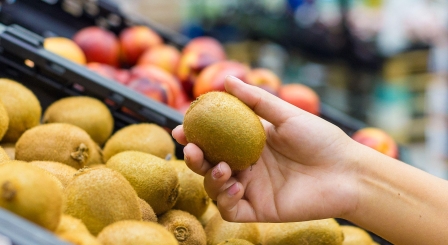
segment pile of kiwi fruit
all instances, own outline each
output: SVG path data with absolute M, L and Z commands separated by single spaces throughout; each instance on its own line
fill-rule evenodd
M 252 244 L 329 244 L 333 245 L 352 244 L 375 244 L 367 232 L 343 227 L 333 219 L 283 224 L 233 223 L 221 219 L 216 203 L 207 196 L 203 184 L 203 178 L 190 170 L 182 159 L 175 159 L 175 143 L 168 130 L 156 124 L 145 122 L 126 126 L 114 132 L 114 119 L 107 105 L 102 101 L 93 97 L 81 96 L 66 97 L 55 101 L 46 108 L 42 108 L 39 100 L 33 92 L 18 82 L 0 77 L 0 207 L 9 211 L 52 233 L 61 240 L 73 244 L 92 245 L 127 244 L 179 244 L 183 245 Z M 236 98 L 223 92 L 211 92 L 194 102 L 185 116 L 184 127 L 187 138 L 204 148 L 206 158 L 212 163 L 224 160 L 230 163 L 233 170 L 242 170 L 256 163 L 264 146 L 266 138 L 261 122 L 257 115 Z M 226 137 L 221 137 L 215 124 L 216 120 L 230 124 L 240 140 L 238 147 L 229 148 Z M 210 108 L 219 103 L 222 109 L 215 111 Z M 241 113 L 235 118 L 235 111 Z

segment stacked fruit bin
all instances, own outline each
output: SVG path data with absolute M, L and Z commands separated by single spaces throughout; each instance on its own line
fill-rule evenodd
M 160 34 L 166 43 L 181 47 L 188 43 L 188 38 L 166 29 L 159 25 L 127 19 L 116 6 L 107 1 L 97 1 L 95 14 L 84 13 L 78 16 L 65 12 L 61 0 L 51 4 L 43 1 L 28 0 L 22 1 L 18 0 L 13 4 L 3 6 L 0 15 L 0 48 L 0 77 L 7 77 L 22 83 L 36 94 L 44 110 L 53 102 L 63 97 L 81 95 L 91 96 L 105 102 L 111 111 L 115 121 L 115 131 L 129 125 L 142 122 L 152 122 L 168 129 L 172 129 L 183 122 L 183 116 L 179 112 L 163 104 L 152 100 L 141 94 L 91 71 L 85 67 L 69 61 L 49 52 L 42 47 L 45 33 L 52 32 L 62 36 L 71 37 L 79 29 L 93 25 L 100 25 L 116 33 L 128 26 L 138 24 L 148 25 Z M 67 244 L 57 239 L 54 235 L 31 223 L 6 211 L 0 209 L 0 234 L 9 238 L 14 245 L 31 244 Z M 366 126 L 363 122 L 358 121 L 324 104 L 321 104 L 321 117 L 337 125 L 349 135 Z M 176 144 L 176 157 L 183 160 L 182 146 Z M 390 244 L 374 234 L 370 234 L 378 244 Z M 342 224 L 349 224 L 343 220 L 337 220 Z M 27 18 L 20 18 L 26 14 Z

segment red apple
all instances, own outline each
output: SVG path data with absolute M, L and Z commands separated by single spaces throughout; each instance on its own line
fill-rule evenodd
M 167 105 L 173 104 L 174 106 L 174 98 L 173 98 L 170 90 L 166 84 L 159 83 L 151 81 L 151 80 L 146 78 L 140 77 L 141 78 L 136 78 L 131 80 L 127 85 L 130 88 L 138 92 L 143 94 L 152 99 Z
M 280 87 L 282 83 L 280 78 L 272 71 L 270 69 L 264 68 L 254 68 L 256 69 L 252 69 L 247 75 L 246 78 L 246 82 L 248 83 L 262 88 L 273 94 L 277 95 Z
M 80 30 L 73 36 L 73 40 L 83 51 L 85 55 L 87 63 L 91 62 L 95 62 L 107 64 L 113 66 L 117 67 L 119 62 L 120 48 L 119 43 L 116 35 L 112 32 L 101 28 L 96 26 L 90 26 L 92 27 L 87 27 Z
M 170 73 L 174 75 L 177 70 L 178 64 L 181 56 L 180 51 L 176 47 L 167 44 L 163 44 L 149 49 L 144 52 L 137 61 L 137 65 L 150 64 L 156 65 L 156 66 L 160 67 Z
M 178 80 L 171 74 L 161 68 L 154 65 L 148 64 L 134 66 L 130 71 L 132 79 L 137 78 L 145 78 L 155 83 L 164 84 L 168 89 L 169 97 L 168 101 L 168 105 L 174 108 L 176 105 L 176 98 L 180 96 L 181 90 L 181 86 Z
M 93 71 L 105 77 L 116 81 L 122 84 L 126 84 L 128 81 L 130 77 L 129 71 L 128 71 L 124 69 L 119 69 L 109 65 L 101 63 L 95 62 L 91 62 L 85 65 L 88 69 Z
M 131 66 L 135 64 L 140 57 L 146 50 L 151 48 L 162 44 L 163 40 L 160 35 L 153 30 L 146 26 L 134 26 L 126 28 L 121 32 L 119 36 L 119 40 L 121 48 L 122 61 L 127 65 Z
M 224 83 L 226 76 L 231 75 L 236 77 L 246 82 L 246 77 L 250 70 L 249 66 L 239 62 L 235 61 L 219 61 L 205 68 L 199 75 L 193 88 L 193 94 L 195 98 L 207 92 L 214 91 L 225 91 Z
M 209 37 L 198 37 L 193 39 L 186 45 L 182 51 L 181 56 L 177 70 L 176 74 L 181 83 L 183 88 L 187 93 L 191 97 L 193 97 L 193 87 L 200 72 L 206 67 L 216 62 L 226 60 L 226 55 L 223 47 L 216 39 Z
M 371 127 L 367 127 L 357 131 L 352 135 L 352 139 L 358 142 L 378 151 L 384 154 L 394 158 L 398 158 L 399 153 L 398 146 L 396 142 L 389 134 L 382 130 L 378 128 Z
M 316 115 L 320 115 L 320 99 L 318 95 L 314 90 L 307 86 L 303 84 L 284 84 L 279 87 L 278 96 L 282 99 L 304 110 Z

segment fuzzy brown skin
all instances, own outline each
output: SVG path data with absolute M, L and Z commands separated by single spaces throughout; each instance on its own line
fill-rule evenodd
M 76 218 L 81 219 L 86 226 L 93 235 L 97 235 L 103 228 L 112 223 L 122 220 L 141 220 L 141 213 L 136 192 L 126 179 L 122 175 L 115 171 L 107 168 L 86 168 L 80 170 L 69 184 L 64 190 L 64 195 L 65 201 L 63 210 L 65 214 L 71 215 Z
M 177 200 L 179 192 L 179 182 L 175 168 L 165 161 L 165 160 L 151 154 L 135 151 L 124 151 L 115 155 L 106 162 L 106 167 L 115 170 L 123 175 L 135 189 L 139 197 L 146 201 L 152 208 L 157 215 L 159 215 L 171 209 L 175 204 Z
M 29 163 L 47 171 L 59 179 L 63 186 L 65 188 L 68 184 L 73 178 L 77 171 L 76 169 L 72 167 L 62 163 L 49 161 L 33 161 Z
M 228 222 L 222 219 L 219 213 L 216 213 L 209 221 L 205 227 L 205 230 L 207 238 L 207 245 L 214 245 L 224 241 L 227 239 L 235 238 L 242 239 L 246 240 L 255 244 L 261 244 L 261 237 L 258 228 L 255 223 L 238 223 Z
M 60 99 L 52 103 L 45 111 L 42 119 L 43 123 L 53 123 L 57 122 L 62 123 L 67 123 L 75 125 L 85 130 L 91 137 L 94 141 L 100 145 L 103 145 L 112 133 L 114 125 L 114 119 L 108 107 L 101 101 L 93 97 L 81 96 L 74 96 Z
M 344 235 L 344 238 L 343 245 L 373 245 L 374 242 L 372 238 L 367 231 L 361 228 L 354 226 L 343 225 L 342 224 L 341 229 Z
M 316 220 L 300 222 L 280 223 L 272 223 L 264 235 L 263 244 L 266 245 L 290 245 L 297 244 L 320 245 L 342 245 L 344 238 L 342 231 L 338 223 L 333 219 L 325 219 L 321 220 Z
M 0 146 L 0 163 L 4 162 L 8 160 L 11 160 L 6 151 Z
M 119 221 L 104 228 L 102 232 L 97 236 L 98 240 L 104 245 L 129 245 L 142 244 L 165 245 L 178 245 L 178 243 L 174 236 L 161 225 L 157 223 L 153 222 L 138 221 L 130 220 L 126 220 L 122 221 Z
M 123 151 L 133 150 L 152 154 L 161 158 L 164 159 L 169 155 L 174 155 L 175 151 L 175 147 L 174 142 L 169 133 L 164 129 L 156 124 L 148 123 L 141 123 L 127 126 L 119 130 L 112 135 L 103 147 L 103 159 L 105 163 L 114 155 Z
M 195 173 L 190 169 L 189 169 L 184 161 L 180 160 L 168 161 L 176 170 L 179 181 L 180 187 L 179 196 L 177 201 L 173 208 L 181 210 L 188 212 L 194 216 L 199 219 L 205 212 L 210 202 L 210 199 L 205 191 L 203 183 L 204 179 L 203 177 Z
M 42 113 L 42 109 L 39 101 L 33 92 L 18 82 L 10 79 L 0 78 L 0 99 L 6 109 L 9 119 L 9 124 L 8 129 L 1 140 L 1 142 L 8 142 L 12 143 L 16 142 L 23 133 L 27 130 L 40 124 L 40 121 Z
M 49 124 L 43 124 L 26 131 L 16 143 L 16 147 L 15 156 L 17 160 L 30 161 L 54 161 L 63 163 L 78 169 L 82 168 L 89 160 L 92 154 L 92 148 L 95 144 L 88 134 L 82 129 L 74 125 L 62 123 L 53 123 Z
M 54 231 L 58 225 L 62 214 L 62 204 L 63 200 L 61 187 L 56 178 L 45 171 L 26 162 L 13 160 L 9 160 L 0 165 L 0 207 L 4 208 L 26 219 L 51 231 Z
M 175 236 L 178 241 L 180 245 L 206 245 L 206 235 L 204 229 L 201 224 L 196 217 L 185 211 L 173 209 L 160 216 L 158 223 L 162 225 Z
M 224 241 L 216 245 L 254 245 L 254 244 L 246 240 L 242 239 L 228 239 Z
M 158 220 L 157 216 L 152 208 L 147 202 L 140 198 L 138 198 L 139 203 L 141 212 L 142 214 L 142 220 L 144 221 L 153 222 L 157 222 Z
M 227 163 L 233 170 L 243 170 L 248 168 L 252 165 L 259 159 L 266 141 L 266 135 L 262 124 L 259 118 L 253 111 L 237 98 L 225 92 L 210 92 L 200 96 L 196 101 L 192 103 L 184 118 L 183 126 L 186 138 L 188 142 L 196 144 L 204 153 L 204 157 L 210 164 L 215 165 L 223 161 Z
M 8 113 L 6 109 L 1 101 L 0 99 L 0 142 L 8 129 L 9 123 L 9 118 Z

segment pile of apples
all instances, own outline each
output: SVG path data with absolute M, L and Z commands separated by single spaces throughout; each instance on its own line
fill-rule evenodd
M 224 91 L 224 80 L 227 75 L 232 75 L 250 84 L 256 85 L 301 108 L 314 114 L 318 115 L 320 101 L 318 95 L 310 88 L 301 84 L 282 84 L 281 79 L 271 70 L 264 68 L 253 68 L 248 65 L 235 60 L 228 59 L 223 44 L 211 37 L 203 36 L 191 39 L 181 50 L 167 43 L 157 32 L 146 26 L 134 26 L 123 29 L 118 35 L 105 29 L 95 26 L 91 26 L 79 30 L 71 39 L 82 51 L 85 57 L 85 64 L 87 68 L 169 106 L 184 114 L 193 100 L 202 94 L 211 91 Z

